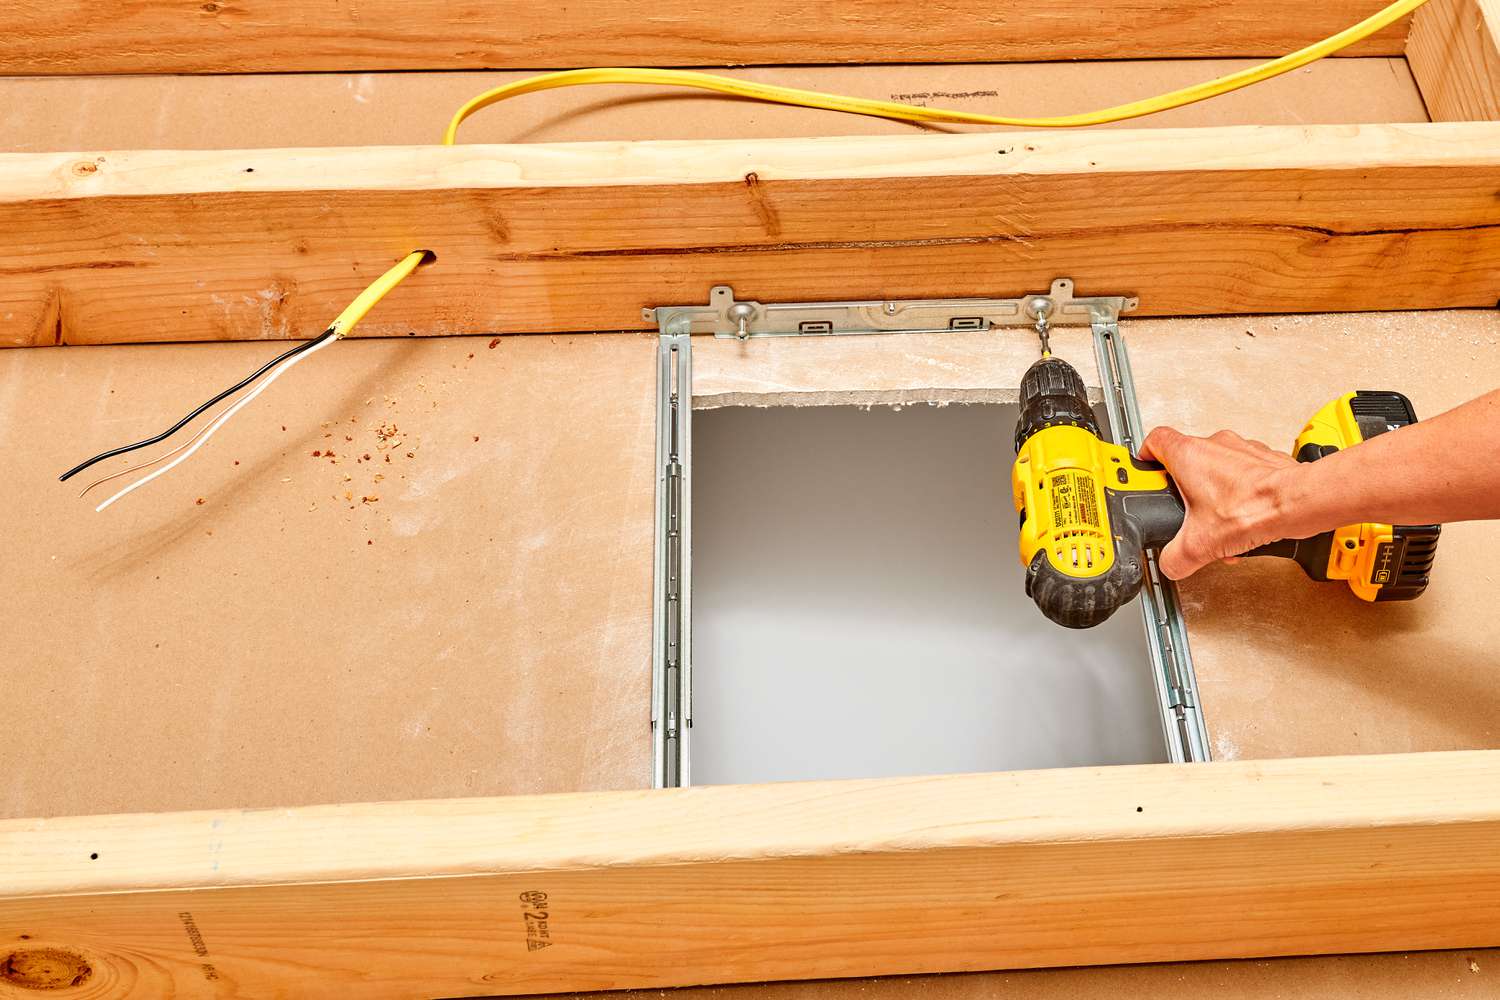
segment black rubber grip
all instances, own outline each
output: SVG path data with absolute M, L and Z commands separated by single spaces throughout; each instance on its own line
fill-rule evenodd
M 1331 530 L 1318 535 L 1300 539 L 1284 539 L 1265 544 L 1242 554 L 1246 556 L 1267 556 L 1289 558 L 1297 562 L 1309 578 L 1321 582 L 1326 581 L 1334 535 Z
M 1158 546 L 1175 535 L 1185 517 L 1180 499 L 1167 492 L 1134 493 L 1106 490 L 1106 508 L 1115 550 L 1115 559 L 1107 571 L 1086 577 L 1074 577 L 1057 570 L 1048 559 L 1045 547 L 1034 554 L 1026 573 L 1025 590 L 1049 620 L 1072 629 L 1092 628 L 1108 619 L 1115 611 L 1135 598 L 1144 582 L 1143 548 Z M 1153 541 L 1145 541 L 1145 532 L 1152 532 Z
M 1025 590 L 1045 616 L 1055 623 L 1071 629 L 1087 629 L 1102 623 L 1123 605 L 1135 598 L 1143 582 L 1142 569 L 1137 552 L 1119 552 L 1114 563 L 1106 573 L 1086 578 L 1071 577 L 1056 569 L 1049 561 L 1045 549 L 1037 551 L 1028 567 L 1025 580 Z
M 1120 505 L 1126 518 L 1135 524 L 1142 546 L 1149 548 L 1159 548 L 1167 544 L 1180 531 L 1185 518 L 1184 504 L 1174 490 L 1151 492 L 1120 492 Z
M 1246 556 L 1267 556 L 1287 558 L 1295 558 L 1299 540 L 1291 539 L 1283 539 L 1263 545 L 1242 554 Z

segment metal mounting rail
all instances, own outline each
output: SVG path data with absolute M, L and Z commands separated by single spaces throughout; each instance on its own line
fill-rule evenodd
M 883 300 L 770 304 L 736 300 L 729 285 L 713 286 L 707 305 L 667 306 L 643 310 L 644 317 L 659 327 L 655 575 L 652 721 L 655 786 L 670 787 L 689 784 L 691 728 L 691 337 L 694 333 L 724 338 L 940 333 L 1030 327 L 1045 337 L 1049 328 L 1087 325 L 1092 331 L 1113 439 L 1134 451 L 1143 432 L 1119 318 L 1138 306 L 1136 298 L 1125 296 L 1075 297 L 1073 281 L 1060 277 L 1047 292 L 1006 299 Z M 1209 751 L 1183 619 L 1174 585 L 1159 573 L 1154 552 L 1147 552 L 1148 575 L 1140 596 L 1148 649 L 1169 758 L 1175 762 L 1207 761 Z
M 656 515 L 652 698 L 654 787 L 677 787 L 689 784 L 691 709 L 690 523 L 691 375 L 691 346 L 688 334 L 667 333 L 664 326 L 658 349 L 658 386 Z
M 1155 550 L 1145 551 L 1146 579 L 1140 593 L 1140 604 L 1169 757 L 1174 762 L 1207 762 L 1210 754 L 1205 722 L 1201 711 L 1186 630 L 1174 583 L 1160 574 Z M 1135 454 L 1145 433 L 1139 412 L 1126 346 L 1117 320 L 1101 316 L 1092 322 L 1096 356 L 1112 439 Z

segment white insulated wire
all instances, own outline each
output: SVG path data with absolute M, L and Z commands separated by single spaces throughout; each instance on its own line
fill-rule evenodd
M 168 472 L 188 459 L 212 437 L 217 430 L 237 412 L 260 395 L 283 374 L 299 362 L 340 339 L 335 335 L 301 353 L 289 358 L 275 369 L 252 390 L 212 422 L 204 433 L 173 461 L 129 484 L 97 506 L 95 512 L 100 512 L 133 491 Z

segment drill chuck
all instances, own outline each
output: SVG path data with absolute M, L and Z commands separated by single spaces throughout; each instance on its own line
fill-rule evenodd
M 1018 453 L 1032 434 L 1049 427 L 1066 425 L 1081 427 L 1098 437 L 1099 430 L 1087 397 L 1087 391 L 1077 371 L 1067 362 L 1055 357 L 1048 356 L 1033 364 L 1023 376 L 1020 387 L 1020 412 L 1015 435 L 1015 446 Z

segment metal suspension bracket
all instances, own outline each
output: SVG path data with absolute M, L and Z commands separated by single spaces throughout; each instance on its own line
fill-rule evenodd
M 692 720 L 691 587 L 691 336 L 695 334 L 742 340 L 766 337 L 831 336 L 953 332 L 1032 328 L 1046 351 L 1049 331 L 1066 326 L 1091 328 L 1113 439 L 1134 452 L 1143 433 L 1126 349 L 1119 327 L 1120 316 L 1138 307 L 1132 296 L 1075 297 L 1073 280 L 1059 277 L 1046 292 L 1001 299 L 986 298 L 783 303 L 737 301 L 729 285 L 713 286 L 706 305 L 663 306 L 642 311 L 659 329 L 655 577 L 652 723 L 655 785 L 669 787 L 688 784 Z M 1159 573 L 1155 553 L 1147 553 L 1147 577 L 1140 596 L 1149 654 L 1169 757 L 1174 762 L 1207 761 L 1209 750 L 1184 623 L 1174 584 Z
M 966 298 L 962 299 L 891 300 L 796 303 L 766 303 L 736 300 L 730 285 L 713 286 L 707 305 L 662 307 L 642 310 L 645 320 L 656 323 L 664 333 L 670 328 L 683 334 L 712 334 L 718 338 L 743 340 L 764 337 L 966 332 L 1030 326 L 1040 333 L 1058 326 L 1088 326 L 1098 318 L 1114 320 L 1138 306 L 1134 296 L 1075 297 L 1073 281 L 1062 277 L 1053 282 L 1048 292 L 1003 299 Z

